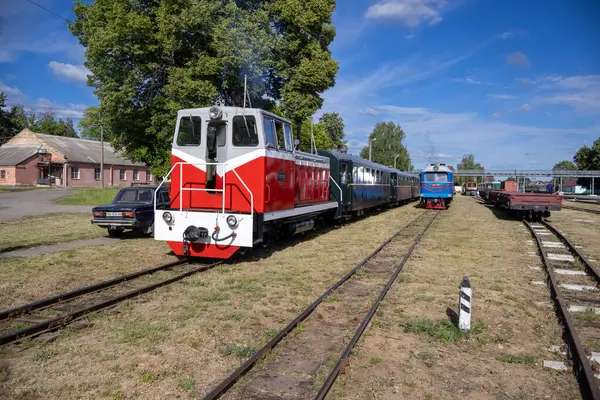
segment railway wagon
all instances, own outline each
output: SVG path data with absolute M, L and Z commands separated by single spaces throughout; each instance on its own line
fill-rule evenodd
M 552 194 L 530 193 L 508 192 L 498 192 L 496 199 L 497 206 L 508 210 L 513 213 L 517 213 L 522 217 L 534 221 L 540 220 L 543 217 L 549 217 L 552 211 L 560 211 L 562 207 L 562 199 L 560 195 Z
M 317 225 L 335 219 L 361 214 L 371 208 L 396 204 L 404 200 L 405 193 L 414 193 L 415 189 L 403 189 L 392 178 L 404 174 L 391 168 L 356 157 L 324 150 L 316 154 L 297 151 L 298 141 L 293 139 L 291 122 L 263 109 L 213 106 L 179 111 L 172 146 L 172 167 L 159 186 L 169 182 L 169 206 L 161 208 L 155 207 L 155 240 L 166 241 L 177 256 L 227 259 L 242 248 L 250 248 L 266 241 L 311 230 Z
M 362 215 L 369 209 L 377 207 L 400 204 L 417 198 L 418 178 L 413 174 L 401 171 L 352 155 L 333 150 L 327 150 L 319 149 L 317 153 L 330 158 L 331 170 L 330 175 L 334 183 L 330 189 L 332 199 L 341 200 L 340 206 L 336 213 L 337 217 L 349 218 L 353 215 Z
M 499 181 L 495 181 L 493 182 L 487 182 L 481 183 L 478 185 L 478 189 L 479 197 L 483 199 L 484 201 L 488 202 L 489 192 L 492 190 L 497 190 L 501 189 L 501 182 Z
M 475 182 L 466 182 L 463 186 L 463 194 L 469 196 L 475 196 L 477 191 L 477 183 Z
M 453 199 L 454 193 L 453 172 L 444 164 L 432 164 L 424 168 L 420 174 L 420 195 L 421 203 L 428 209 L 444 209 L 448 208 Z

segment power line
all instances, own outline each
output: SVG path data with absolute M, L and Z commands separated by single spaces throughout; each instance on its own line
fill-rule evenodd
M 38 4 L 31 0 L 26 0 L 30 3 L 52 14 L 55 16 L 60 18 L 64 20 L 69 23 L 72 22 L 62 16 Z

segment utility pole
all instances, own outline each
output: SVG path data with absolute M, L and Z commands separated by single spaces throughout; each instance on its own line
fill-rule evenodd
M 372 161 L 372 141 L 376 140 L 376 138 L 370 138 L 369 141 L 369 161 Z
M 104 149 L 103 130 L 103 124 L 100 126 L 101 130 L 101 153 L 100 172 L 101 188 L 104 188 Z

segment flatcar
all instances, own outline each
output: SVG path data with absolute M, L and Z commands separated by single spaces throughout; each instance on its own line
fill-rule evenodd
M 366 210 L 398 204 L 414 196 L 418 187 L 418 178 L 385 166 L 335 151 L 319 150 L 314 154 L 297 150 L 298 141 L 293 139 L 291 122 L 263 109 L 213 106 L 213 107 L 179 110 L 172 146 L 172 168 L 162 181 L 170 180 L 169 194 L 170 206 L 155 210 L 155 240 L 166 241 L 177 256 L 227 259 L 242 248 L 250 248 L 271 239 L 312 230 L 316 225 L 363 214 Z
M 449 207 L 454 195 L 453 171 L 443 163 L 438 164 L 432 164 L 424 168 L 420 174 L 420 202 L 428 209 L 445 209 Z

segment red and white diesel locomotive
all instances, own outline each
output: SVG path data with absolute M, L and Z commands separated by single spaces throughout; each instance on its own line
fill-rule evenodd
M 169 194 L 171 205 L 169 209 L 155 209 L 154 230 L 155 240 L 167 241 L 176 255 L 227 259 L 241 248 L 249 248 L 263 241 L 266 234 L 278 232 L 298 233 L 313 229 L 316 219 L 335 212 L 339 202 L 330 201 L 330 159 L 324 156 L 298 151 L 292 133 L 291 122 L 261 109 L 213 106 L 213 107 L 182 110 L 178 112 L 176 130 L 172 147 L 172 168 L 161 185 L 170 179 Z

